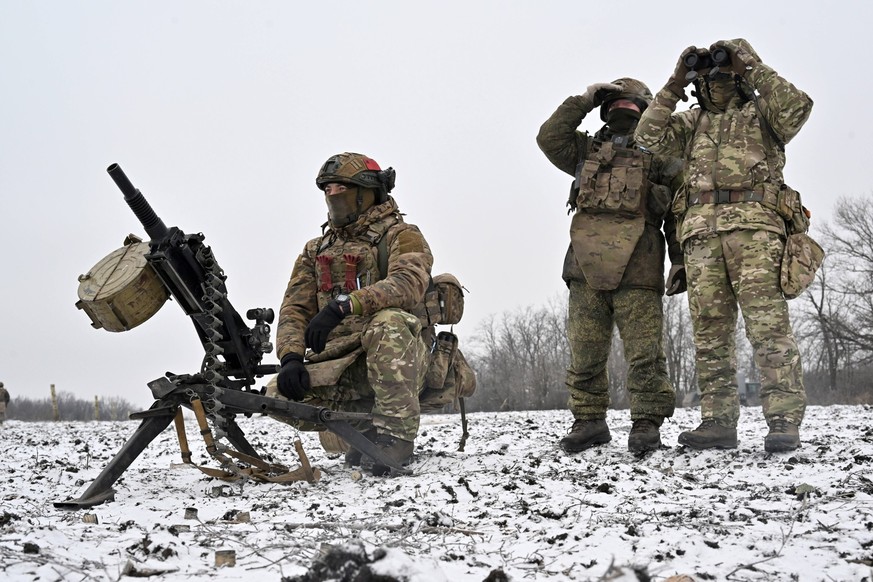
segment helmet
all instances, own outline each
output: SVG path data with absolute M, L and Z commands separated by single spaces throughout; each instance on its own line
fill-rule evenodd
M 345 152 L 330 157 L 322 166 L 316 178 L 316 185 L 321 191 L 329 182 L 348 183 L 376 190 L 380 203 L 387 200 L 387 194 L 393 189 L 395 173 L 392 167 L 382 171 L 376 161 L 364 155 L 350 152 Z
M 614 101 L 620 99 L 627 99 L 633 101 L 640 109 L 641 114 L 649 105 L 653 99 L 653 95 L 647 86 L 642 82 L 632 78 L 621 78 L 611 82 L 622 88 L 621 92 L 609 94 L 603 102 L 600 109 L 600 114 L 601 120 L 605 122 L 607 118 L 607 112 L 610 104 Z

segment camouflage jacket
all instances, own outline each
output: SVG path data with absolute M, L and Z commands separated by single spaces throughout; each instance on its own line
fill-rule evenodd
M 635 132 L 635 137 L 638 143 L 658 154 L 681 157 L 685 162 L 685 168 L 677 179 L 673 210 L 679 221 L 679 238 L 681 243 L 691 237 L 743 229 L 756 229 L 785 234 L 784 218 L 776 212 L 779 187 L 783 181 L 782 172 L 785 162 L 784 152 L 777 146 L 760 120 L 761 113 L 783 144 L 789 142 L 799 131 L 808 118 L 812 107 L 812 100 L 766 65 L 759 63 L 746 74 L 746 80 L 758 94 L 758 107 L 751 101 L 745 102 L 735 99 L 723 113 L 704 111 L 698 108 L 674 113 L 678 98 L 665 87 L 656 96 L 652 105 L 644 112 Z M 695 203 L 696 195 L 716 190 L 746 191 L 758 193 L 764 199 L 759 201 L 741 201 L 721 204 Z
M 664 292 L 664 269 L 665 241 L 670 262 L 680 264 L 684 261 L 676 237 L 676 229 L 673 215 L 669 212 L 670 194 L 666 188 L 651 191 L 646 202 L 644 231 L 632 253 L 621 278 L 620 287 L 649 288 Z M 594 137 L 577 129 L 588 112 L 578 96 L 571 96 L 565 100 L 541 127 L 537 136 L 537 144 L 552 164 L 569 175 L 575 176 L 577 166 L 592 149 Z M 679 168 L 678 159 L 669 163 L 665 157 L 654 156 L 648 178 L 651 183 L 669 187 Z M 576 263 L 571 245 L 565 263 L 564 278 L 584 280 L 584 276 Z
M 5 403 L 3 404 L 8 404 L 10 400 L 10 396 L 8 391 L 3 387 L 0 387 L 0 402 Z
M 433 259 L 429 246 L 417 227 L 404 222 L 393 198 L 389 196 L 388 201 L 371 208 L 354 223 L 340 229 L 327 229 L 323 235 L 309 241 L 295 263 L 279 313 L 276 344 L 279 359 L 290 353 L 304 354 L 304 331 L 309 321 L 337 294 L 350 292 L 361 304 L 364 314 L 347 316 L 330 334 L 325 352 L 330 352 L 332 344 L 355 339 L 376 312 L 391 307 L 412 311 L 421 304 L 430 281 Z M 384 237 L 386 242 L 383 246 L 387 253 L 387 276 L 382 277 L 379 262 L 379 241 Z

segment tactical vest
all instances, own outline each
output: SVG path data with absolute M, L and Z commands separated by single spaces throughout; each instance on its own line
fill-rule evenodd
M 571 243 L 576 261 L 588 284 L 596 290 L 610 291 L 619 287 L 631 257 L 645 229 L 647 218 L 647 203 L 652 185 L 649 178 L 652 161 L 652 154 L 640 148 L 628 145 L 629 136 L 616 136 L 606 140 L 601 132 L 589 140 L 589 146 L 584 158 L 577 166 L 576 179 L 578 194 L 572 207 L 575 211 L 571 225 Z
M 599 133 L 590 142 L 586 157 L 577 165 L 576 180 L 578 192 L 575 202 L 575 210 L 593 213 L 610 213 L 629 217 L 644 216 L 650 183 L 648 178 L 653 156 L 640 148 L 626 145 L 630 136 L 615 136 L 610 140 L 605 139 Z

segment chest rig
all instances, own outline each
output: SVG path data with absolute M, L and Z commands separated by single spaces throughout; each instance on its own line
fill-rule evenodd
M 380 245 L 385 246 L 387 242 L 385 238 L 388 229 L 397 222 L 395 218 L 390 218 L 368 226 L 367 230 L 350 236 L 341 236 L 333 230 L 324 234 L 316 250 L 315 264 L 318 292 L 318 304 L 320 309 L 339 294 L 346 293 L 365 287 L 385 278 L 387 267 L 383 258 L 384 252 L 379 252 Z
M 629 217 L 644 216 L 650 184 L 648 177 L 652 162 L 652 154 L 634 145 L 628 145 L 631 136 L 607 136 L 599 131 L 590 142 L 585 158 L 576 166 L 576 177 L 577 191 L 575 200 L 570 201 L 571 210 L 592 213 L 610 213 Z

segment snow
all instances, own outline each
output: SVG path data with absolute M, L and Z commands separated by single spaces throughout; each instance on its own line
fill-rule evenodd
M 470 436 L 464 452 L 457 452 L 461 420 L 455 415 L 426 416 L 418 439 L 412 476 L 387 478 L 361 475 L 324 451 L 314 433 L 303 433 L 265 417 L 240 418 L 240 425 L 255 448 L 292 467 L 298 463 L 292 440 L 299 434 L 311 463 L 322 470 L 319 482 L 282 484 L 219 481 L 181 463 L 175 432 L 171 427 L 158 436 L 116 483 L 115 501 L 76 511 L 57 509 L 52 503 L 79 496 L 138 426 L 132 422 L 48 423 L 5 422 L 0 428 L 4 454 L 0 458 L 0 578 L 7 580 L 117 580 L 130 575 L 158 580 L 207 579 L 218 581 L 294 578 L 310 572 L 308 580 L 341 579 L 326 563 L 329 551 L 358 552 L 372 575 L 381 580 L 429 581 L 536 580 L 664 580 L 679 574 L 694 580 L 873 580 L 873 473 L 873 408 L 866 406 L 810 407 L 801 432 L 803 447 L 794 453 L 768 454 L 762 449 L 766 427 L 759 408 L 743 408 L 737 450 L 698 452 L 675 445 L 678 433 L 699 424 L 699 408 L 681 409 L 662 428 L 663 448 L 639 458 L 626 451 L 629 411 L 610 411 L 608 421 L 614 438 L 609 444 L 570 456 L 556 446 L 572 421 L 567 410 L 469 414 Z M 186 424 L 195 463 L 217 467 L 208 456 L 191 417 Z M 236 565 L 216 567 L 216 552 L 233 550 Z

